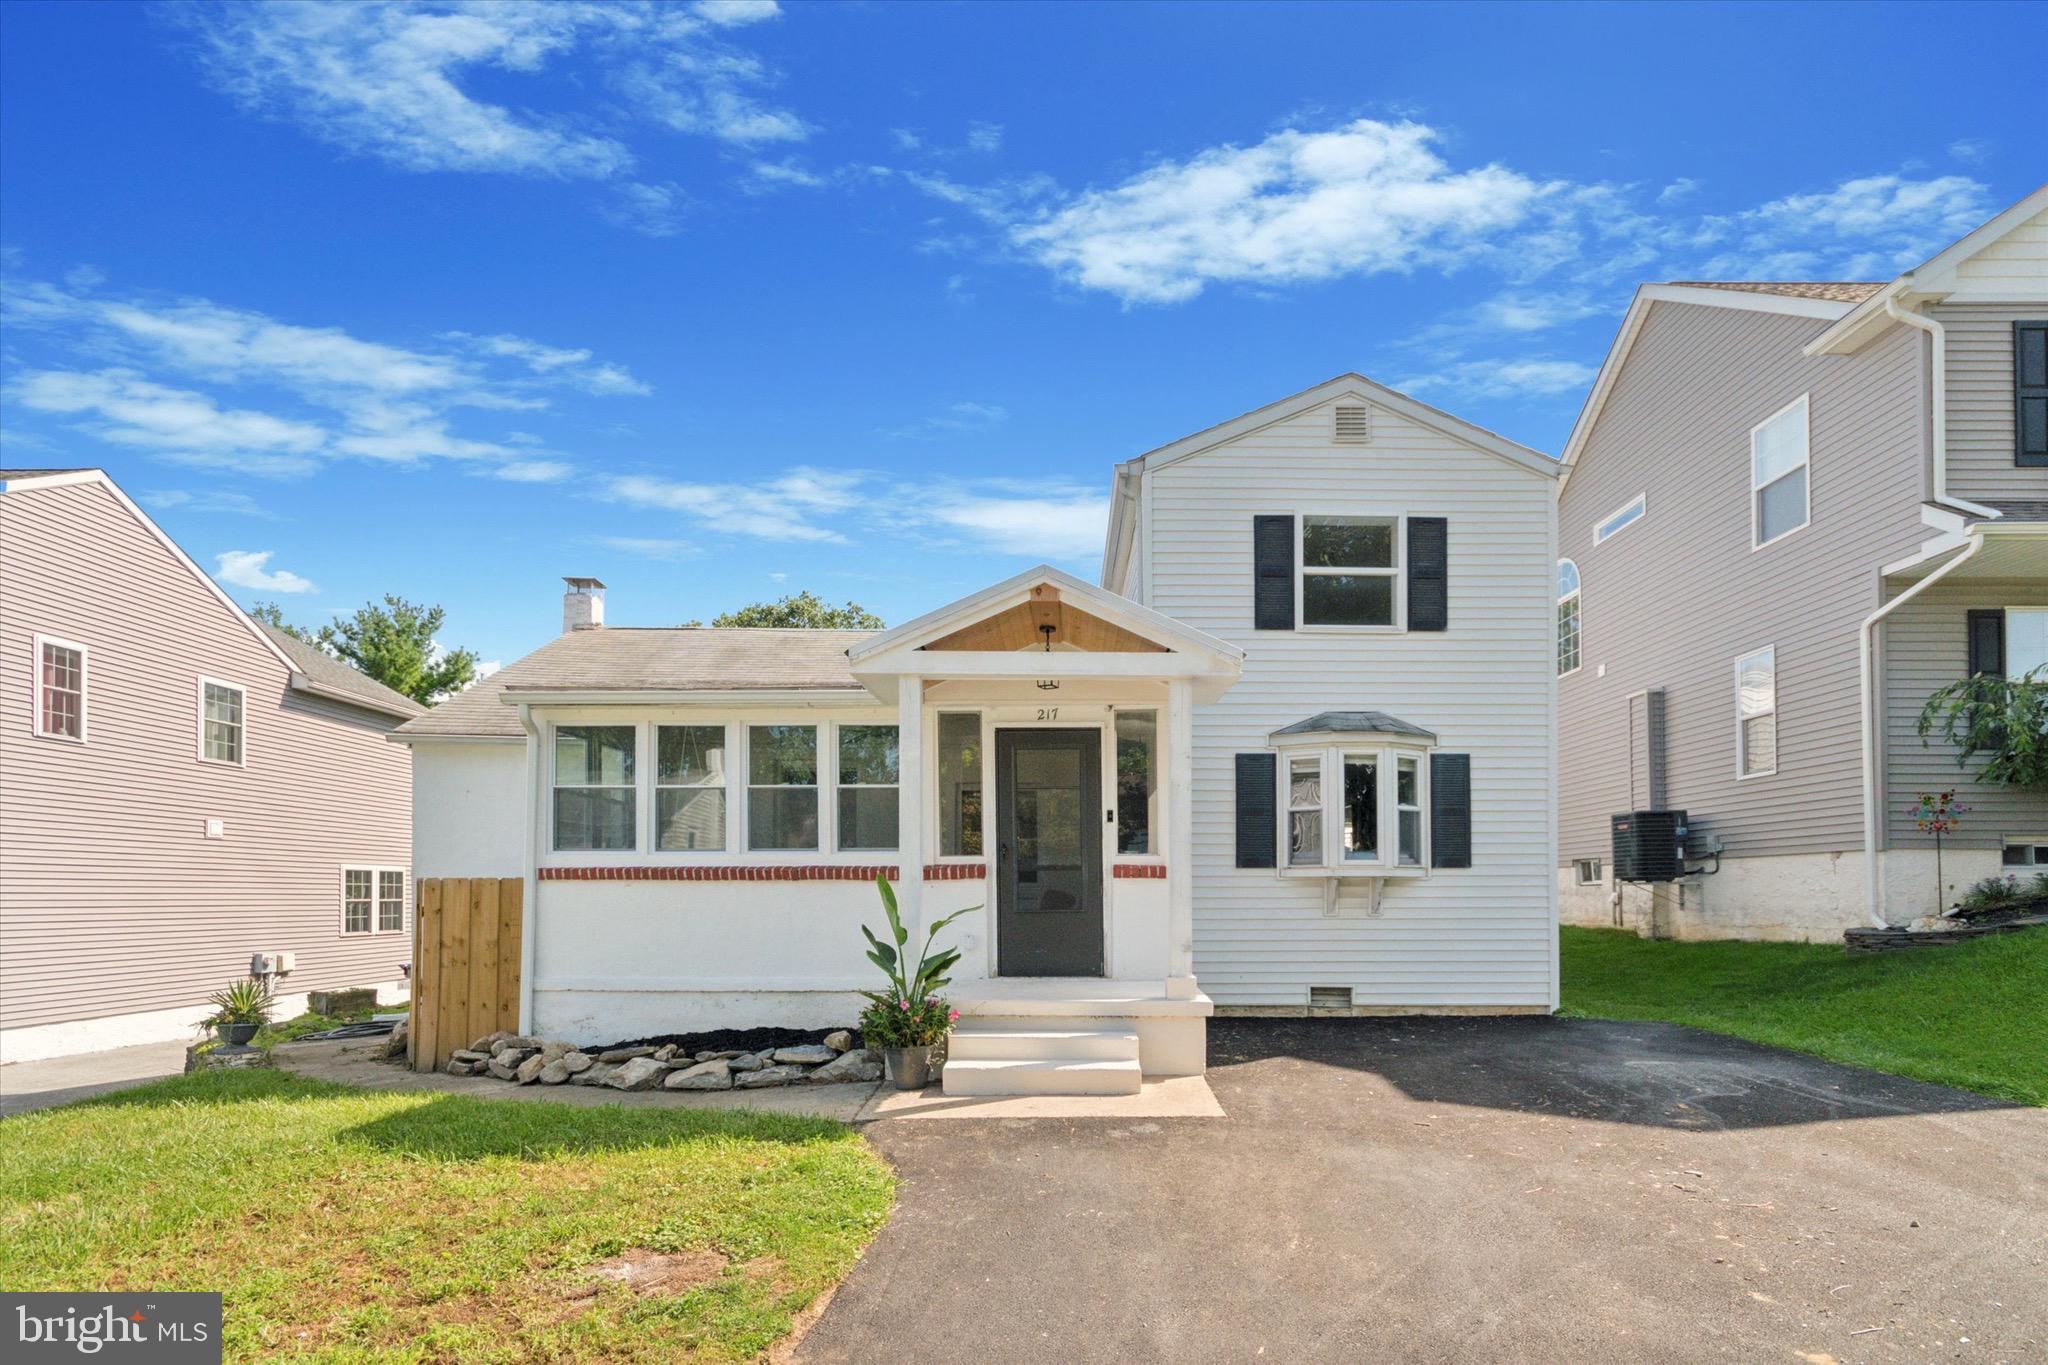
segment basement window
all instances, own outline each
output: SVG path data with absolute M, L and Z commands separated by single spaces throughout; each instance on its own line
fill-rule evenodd
M 1575 884 L 1582 886 L 1602 885 L 1604 869 L 1603 859 L 1595 857 L 1578 859 L 1574 862 Z
M 2022 838 L 2008 838 L 2004 841 L 2002 863 L 2008 867 L 2033 867 L 2048 868 L 2048 837 L 2030 836 Z

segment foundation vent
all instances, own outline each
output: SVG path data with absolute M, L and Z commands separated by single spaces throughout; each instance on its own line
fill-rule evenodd
M 1353 988 L 1341 986 L 1312 986 L 1309 990 L 1309 1010 L 1349 1011 L 1353 1005 Z
M 1339 405 L 1334 410 L 1333 440 L 1339 443 L 1364 444 L 1370 440 L 1367 406 L 1359 405 Z

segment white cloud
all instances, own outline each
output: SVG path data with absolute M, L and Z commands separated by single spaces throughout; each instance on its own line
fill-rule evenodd
M 677 185 L 634 182 L 617 186 L 606 203 L 600 206 L 599 213 L 606 221 L 649 237 L 658 239 L 677 235 L 689 205 L 689 198 Z
M 846 511 L 857 503 L 864 474 L 800 468 L 758 484 L 691 482 L 641 475 L 613 476 L 604 483 L 604 495 L 617 501 L 648 508 L 681 513 L 711 530 L 769 540 L 846 543 L 845 535 L 820 523 L 820 515 Z
M 287 594 L 296 594 L 317 591 L 315 585 L 301 576 L 285 570 L 268 570 L 266 566 L 273 556 L 273 551 L 253 551 L 233 550 L 217 554 L 215 577 L 223 583 L 248 589 Z
M 996 482 L 969 487 L 923 488 L 906 500 L 906 517 L 947 534 L 963 538 L 978 548 L 1051 560 L 1083 560 L 1102 553 L 1110 499 L 1098 489 L 1058 484 L 1047 487 Z
M 1436 132 L 1418 124 L 1361 119 L 1324 133 L 1283 130 L 1250 147 L 1228 145 L 1154 166 L 1112 188 L 1086 191 L 1009 229 L 1010 240 L 1027 254 L 1070 281 L 1116 294 L 1127 303 L 1168 303 L 1192 298 L 1210 283 L 1280 284 L 1423 267 L 1451 268 L 1523 221 L 1552 188 L 1497 164 L 1455 170 L 1431 149 Z M 954 186 L 956 202 L 976 203 Z
M 1821 191 L 1786 196 L 1741 213 L 1701 219 L 1694 240 L 1715 250 L 1700 266 L 1696 278 L 1860 279 L 1893 277 L 1987 220 L 1993 209 L 1986 186 L 1962 175 L 1917 180 L 1889 174 L 1856 177 Z
M 1978 164 L 1988 159 L 1993 149 L 1993 145 L 1989 140 L 1980 138 L 1963 138 L 1950 143 L 1947 149 L 1948 153 L 1953 159 L 1970 164 Z
M 560 348 L 515 335 L 473 336 L 465 332 L 444 333 L 448 339 L 466 343 L 484 354 L 517 360 L 525 364 L 535 374 L 569 384 L 594 394 L 646 396 L 652 392 L 649 386 L 632 376 L 624 367 L 611 363 L 593 362 L 593 353 L 587 348 Z
M 535 459 L 531 460 L 517 460 L 489 467 L 489 474 L 501 480 L 519 483 L 539 483 L 556 482 L 567 478 L 575 472 L 574 466 L 566 462 L 555 460 Z
M 1596 373 L 1595 367 L 1577 361 L 1550 359 L 1484 360 L 1462 362 L 1434 373 L 1418 375 L 1400 381 L 1395 387 L 1418 396 L 1433 392 L 1449 393 L 1470 399 L 1546 396 L 1585 389 Z
M 581 0 L 542 4 L 444 0 L 427 3 L 363 0 L 359 3 L 189 6 L 177 14 L 195 32 L 207 74 L 219 88 L 253 112 L 291 122 L 323 142 L 415 172 L 474 172 L 605 181 L 625 180 L 644 159 L 628 141 L 634 130 L 650 125 L 742 145 L 802 139 L 809 128 L 796 114 L 759 98 L 773 75 L 727 35 L 780 14 L 767 0 L 702 0 L 691 6 L 591 3 Z M 607 214 L 658 236 L 673 230 L 673 187 L 636 186 Z M 549 70 L 579 60 L 612 84 L 625 102 L 589 100 L 578 71 L 548 83 Z M 542 112 L 558 86 L 583 99 L 575 114 Z
M 146 506 L 157 509 L 179 508 L 191 512 L 245 515 L 272 520 L 274 515 L 246 494 L 225 490 L 202 490 L 162 489 L 141 492 L 136 499 Z
M 1663 187 L 1656 196 L 1656 202 L 1661 205 L 1669 205 L 1681 202 L 1694 196 L 1702 184 L 1698 179 L 1691 177 L 1678 177 Z
M 970 124 L 966 140 L 967 150 L 982 154 L 991 154 L 1001 149 L 1005 130 L 1001 124 L 976 121 Z
M 940 411 L 907 426 L 886 431 L 885 435 L 901 439 L 931 439 L 982 431 L 1008 420 L 1007 410 L 997 405 L 964 401 L 951 404 Z
M 702 552 L 702 547 L 688 540 L 676 538 L 605 536 L 596 538 L 596 543 L 619 552 L 660 561 L 670 561 L 699 556 Z
M 119 445 L 226 458 L 242 454 L 304 458 L 321 449 L 328 436 L 322 427 L 251 410 L 222 408 L 204 394 L 154 383 L 128 369 L 109 369 L 93 372 L 40 370 L 23 373 L 8 388 L 10 398 L 33 410 L 77 418 L 96 438 Z

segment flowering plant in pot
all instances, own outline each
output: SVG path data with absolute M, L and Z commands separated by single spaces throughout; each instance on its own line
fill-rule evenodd
M 270 1020 L 272 997 L 267 983 L 252 978 L 235 982 L 208 997 L 215 1012 L 200 1022 L 202 1027 L 211 1027 L 220 1042 L 235 1046 L 245 1045 Z
M 907 952 L 909 932 L 901 920 L 896 899 L 886 876 L 877 875 L 876 881 L 888 922 L 891 942 L 885 943 L 863 924 L 862 931 L 870 945 L 867 955 L 888 977 L 888 990 L 860 992 L 870 1002 L 858 1022 L 864 1045 L 881 1049 L 890 1079 L 900 1089 L 921 1088 L 929 1082 L 931 1049 L 944 1041 L 958 1015 L 939 994 L 950 979 L 946 974 L 959 961 L 959 950 L 950 948 L 934 953 L 931 948 L 939 930 L 979 906 L 961 910 L 933 922 L 913 966 Z

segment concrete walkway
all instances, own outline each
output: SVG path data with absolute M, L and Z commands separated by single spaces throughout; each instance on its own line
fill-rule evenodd
M 814 1362 L 1442 1361 L 2048 1361 L 2048 1113 L 1669 1025 L 1541 1019 L 1214 1020 L 1209 1077 L 1225 1119 L 878 1120 L 863 1129 L 900 1174 L 896 1212 L 795 1354 Z
M 170 1041 L 37 1061 L 13 1063 L 0 1068 L 0 1117 L 54 1106 L 183 1073 L 187 1041 Z

